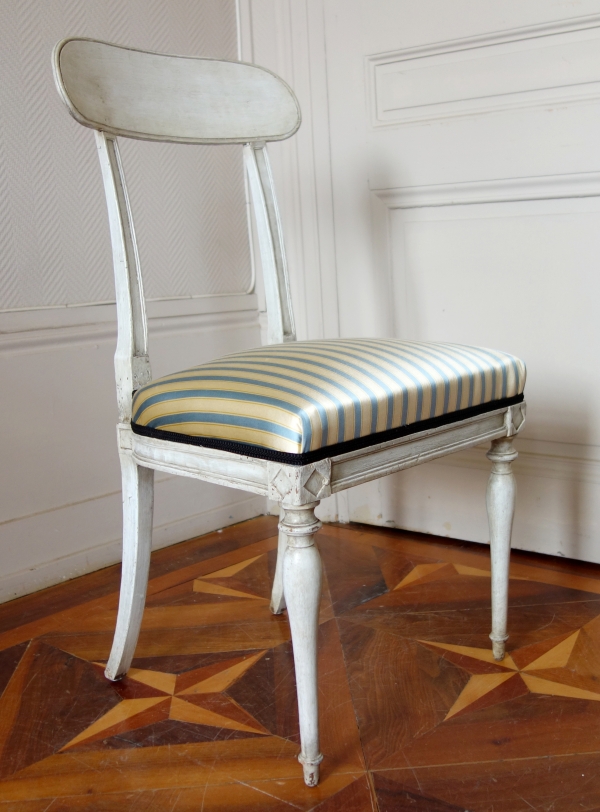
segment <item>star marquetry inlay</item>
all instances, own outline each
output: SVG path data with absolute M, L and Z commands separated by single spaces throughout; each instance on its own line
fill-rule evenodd
M 198 669 L 178 674 L 131 668 L 126 678 L 112 685 L 123 700 L 65 745 L 62 749 L 66 750 L 84 742 L 90 742 L 140 728 L 166 719 L 269 736 L 268 731 L 235 701 L 224 693 L 230 686 L 263 657 L 266 650 L 254 654 L 227 659 Z
M 578 649 L 590 644 L 589 631 L 585 626 L 576 631 L 547 642 L 544 653 L 539 653 L 540 644 L 517 649 L 509 654 L 500 662 L 495 661 L 490 649 L 464 646 L 423 640 L 417 641 L 431 650 L 443 652 L 443 657 L 472 675 L 446 715 L 446 720 L 462 712 L 492 705 L 529 693 L 600 701 L 600 685 L 594 676 L 587 673 L 588 669 L 580 666 L 586 661 L 578 656 Z M 594 627 L 598 624 L 593 620 Z
M 244 560 L 238 563 L 196 578 L 193 583 L 193 591 L 226 596 L 258 600 L 259 601 L 268 602 L 266 598 L 249 592 L 233 589 L 219 582 L 225 579 L 233 577 L 261 558 L 263 554 Z

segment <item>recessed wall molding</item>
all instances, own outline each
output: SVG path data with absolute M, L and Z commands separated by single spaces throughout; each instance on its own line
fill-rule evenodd
M 116 341 L 116 305 L 104 305 L 85 308 L 69 308 L 0 313 L 0 354 L 7 352 L 34 351 L 78 344 L 110 340 Z M 189 331 L 207 330 L 215 331 L 258 325 L 259 318 L 256 295 L 244 295 L 152 302 L 147 303 L 150 336 Z
M 390 188 L 372 190 L 372 194 L 381 200 L 388 209 L 409 209 L 414 208 L 509 202 L 572 198 L 600 197 L 600 172 L 589 172 L 543 176 L 498 179 L 442 184 Z
M 600 484 L 600 460 L 561 454 L 545 454 L 521 450 L 517 442 L 516 447 L 520 455 L 514 464 L 515 474 L 563 480 L 569 482 L 588 482 L 596 485 Z M 486 447 L 469 449 L 436 461 L 435 464 L 463 467 L 487 472 L 489 467 L 485 455 Z
M 562 104 L 600 98 L 600 15 L 588 15 L 545 24 L 502 31 L 371 55 L 366 58 L 372 125 L 377 127 L 518 108 Z
M 235 0 L 173 0 L 145 0 L 142 15 L 135 4 L 106 0 L 100 4 L 66 0 L 55 3 L 9 0 L 3 3 L 0 41 L 3 57 L 3 126 L 0 154 L 2 197 L 2 224 L 0 228 L 0 307 L 4 309 L 105 302 L 114 296 L 110 242 L 99 166 L 92 134 L 76 126 L 60 102 L 53 85 L 49 56 L 57 40 L 70 33 L 135 46 L 146 50 L 229 59 L 238 58 L 238 36 Z M 241 146 L 222 146 L 218 151 L 194 146 L 181 151 L 177 146 L 122 139 L 120 145 L 138 240 L 146 293 L 150 297 L 243 293 L 251 287 L 252 271 L 248 243 Z

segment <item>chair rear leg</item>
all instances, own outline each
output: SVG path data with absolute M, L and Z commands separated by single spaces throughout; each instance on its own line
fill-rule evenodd
M 283 564 L 284 556 L 287 546 L 287 536 L 280 528 L 279 532 L 276 568 L 273 583 L 270 607 L 272 614 L 281 614 L 286 607 L 283 585 Z M 284 517 L 283 507 L 280 512 L 280 523 Z
M 321 525 L 313 513 L 318 502 L 302 507 L 286 508 L 280 528 L 287 537 L 287 548 L 283 562 L 283 581 L 290 625 L 294 657 L 299 715 L 301 747 L 299 760 L 303 766 L 305 784 L 310 787 L 317 786 L 319 779 L 319 765 L 322 760 L 319 743 L 317 665 L 317 645 L 319 605 L 321 592 L 322 568 L 319 552 L 314 543 L 314 535 Z
M 488 484 L 486 500 L 490 531 L 492 598 L 492 630 L 490 636 L 492 643 L 494 658 L 499 661 L 505 657 L 505 642 L 508 638 L 507 631 L 507 615 L 510 553 L 512 528 L 516 495 L 516 483 L 511 464 L 518 455 L 514 449 L 510 437 L 492 441 L 492 446 L 486 457 L 492 461 L 492 470 Z
M 154 470 L 137 465 L 129 454 L 120 453 L 121 462 L 123 497 L 123 547 L 122 570 L 119 605 L 115 634 L 109 659 L 104 673 L 107 678 L 114 681 L 125 676 L 130 666 L 138 639 L 145 603 L 151 549 L 154 491 Z

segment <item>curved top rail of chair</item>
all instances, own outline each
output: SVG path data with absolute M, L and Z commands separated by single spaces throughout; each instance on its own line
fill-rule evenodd
M 54 47 L 53 68 L 57 86 L 70 113 L 80 124 L 114 135 L 138 139 L 198 144 L 240 143 L 283 140 L 296 132 L 301 122 L 301 113 L 295 94 L 285 82 L 266 69 L 241 62 L 161 54 L 125 47 L 92 39 L 75 37 L 63 40 Z

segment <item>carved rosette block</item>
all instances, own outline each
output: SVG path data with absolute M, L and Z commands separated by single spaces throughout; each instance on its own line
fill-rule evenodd
M 275 501 L 284 502 L 288 505 L 302 505 L 319 500 L 331 495 L 331 461 L 327 459 L 317 462 L 302 466 L 294 466 L 270 462 L 268 464 L 268 497 Z
M 505 417 L 505 425 L 507 433 L 507 437 L 511 437 L 520 432 L 524 425 L 526 420 L 526 403 L 523 402 L 518 404 L 508 407 Z

